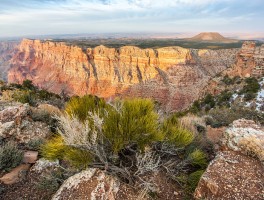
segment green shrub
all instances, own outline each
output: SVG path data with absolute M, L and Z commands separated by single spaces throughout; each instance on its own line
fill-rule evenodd
M 260 84 L 259 84 L 257 79 L 253 77 L 249 77 L 251 78 L 247 78 L 245 79 L 246 85 L 244 85 L 243 89 L 239 92 L 243 94 L 244 93 L 257 93 L 260 88 Z
M 187 183 L 188 187 L 188 191 L 191 193 L 193 193 L 195 190 L 198 184 L 200 179 L 204 172 L 204 170 L 200 170 L 196 171 L 190 174 L 188 177 Z
M 206 154 L 202 151 L 198 149 L 197 149 L 194 151 L 190 154 L 189 153 L 188 159 L 191 160 L 191 164 L 194 166 L 198 166 L 202 168 L 206 167 L 208 163 L 207 160 Z
M 41 146 L 40 151 L 42 156 L 47 159 L 50 160 L 63 159 L 65 151 L 67 150 L 67 148 L 64 144 L 63 139 L 61 136 L 56 136 L 49 140 Z
M 37 189 L 50 193 L 53 193 L 57 191 L 65 179 L 67 177 L 64 177 L 63 172 L 61 170 L 58 170 L 54 171 L 50 174 L 46 176 L 41 177 L 39 181 L 36 183 Z M 46 192 L 45 195 L 47 195 Z
M 212 108 L 215 106 L 215 102 L 214 98 L 211 94 L 207 94 L 204 99 L 202 103 L 204 105 L 209 105 L 211 109 Z
M 89 112 L 98 112 L 101 114 L 103 114 L 104 109 L 110 105 L 105 104 L 107 103 L 104 100 L 97 97 L 95 96 L 87 95 L 80 98 L 81 97 L 72 97 L 66 105 L 65 108 L 65 112 L 71 116 L 76 116 L 79 120 L 83 122 L 84 121 L 89 117 Z
M 71 165 L 77 169 L 83 169 L 87 168 L 89 164 L 90 164 L 93 159 L 92 155 L 89 152 L 89 151 L 76 148 L 70 147 L 65 151 L 64 158 L 64 159 L 70 163 Z
M 223 81 L 226 85 L 230 85 L 233 84 L 233 79 L 232 79 L 227 75 L 226 74 L 222 80 L 222 83 Z
M 19 90 L 17 91 L 13 94 L 13 96 L 14 100 L 20 102 L 24 104 L 24 103 L 28 103 L 29 105 L 34 106 L 36 103 L 36 97 L 34 93 L 32 91 L 28 90 Z
M 217 96 L 217 105 L 222 106 L 229 106 L 230 104 L 229 102 L 232 96 L 232 93 L 228 91 L 225 91 L 221 92 L 221 94 Z
M 23 157 L 23 153 L 17 147 L 13 142 L 9 142 L 0 147 L 0 170 L 8 171 L 13 168 L 17 166 L 21 163 Z
M 32 90 L 36 90 L 36 88 L 33 84 L 31 80 L 24 80 L 22 84 L 22 87 L 25 89 Z
M 124 100 L 123 104 L 121 105 L 119 110 L 114 108 L 108 111 L 108 115 L 104 118 L 104 122 L 103 131 L 105 136 L 109 141 L 114 152 L 116 153 L 125 147 L 132 144 L 136 144 L 142 149 L 147 145 L 155 141 L 162 140 L 162 135 L 159 130 L 158 116 L 156 112 L 154 112 L 154 104 L 151 100 L 145 99 L 134 99 L 130 100 Z
M 247 101 L 253 100 L 257 95 L 257 94 L 252 92 L 248 92 L 244 94 L 244 100 Z
M 44 144 L 44 140 L 42 139 L 32 139 L 34 140 L 30 140 L 26 145 L 26 148 L 30 150 L 38 151 L 40 150 L 42 145 Z
M 236 107 L 234 106 L 230 108 L 223 107 L 221 108 L 216 108 L 209 111 L 208 114 L 209 115 L 206 119 L 207 126 L 208 125 L 210 125 L 215 128 L 223 126 L 227 126 L 233 122 L 235 120 L 243 118 L 245 119 L 252 120 L 259 123 L 264 124 L 264 114 L 257 111 L 242 107 Z

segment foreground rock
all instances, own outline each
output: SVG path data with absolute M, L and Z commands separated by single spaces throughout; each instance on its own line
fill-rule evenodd
M 195 192 L 194 197 L 197 199 L 217 199 L 221 200 L 228 199 L 249 199 L 260 200 L 264 199 L 264 189 L 263 185 L 264 179 L 264 169 L 262 161 L 263 161 L 264 133 L 262 129 L 252 121 L 243 119 L 232 122 L 234 123 L 225 131 L 222 146 L 223 151 L 219 151 L 215 159 L 211 162 L 200 180 Z M 249 156 L 248 154 L 252 155 L 254 156 Z
M 12 171 L 6 174 L 1 178 L 0 177 L 0 182 L 4 183 L 5 184 L 13 184 L 19 182 L 27 172 L 30 168 L 31 165 L 29 164 L 22 164 L 20 165 L 12 170 Z
M 50 132 L 50 130 L 49 126 L 45 123 L 38 121 L 33 121 L 31 118 L 30 114 L 31 110 L 30 106 L 26 104 L 22 105 L 3 107 L 3 110 L 0 111 L 0 136 L 3 138 L 12 138 L 16 140 L 17 142 L 22 143 L 26 143 L 30 141 L 31 140 L 44 138 L 48 136 Z
M 62 200 L 79 199 L 96 200 L 94 199 L 107 200 L 115 200 L 118 193 L 123 192 L 120 189 L 120 182 L 116 179 L 112 177 L 97 169 L 92 168 L 81 172 L 73 176 L 66 180 L 57 192 L 53 197 L 52 200 Z M 136 196 L 132 197 L 130 193 L 125 194 L 124 199 L 136 199 Z M 125 188 L 122 189 L 125 190 Z
M 225 146 L 226 144 L 229 149 L 231 149 L 235 151 L 239 151 L 245 154 L 250 154 L 254 156 L 256 156 L 262 161 L 264 161 L 264 133 L 263 128 L 257 125 L 254 121 L 241 119 L 233 122 L 232 126 L 227 129 L 224 135 L 223 143 Z

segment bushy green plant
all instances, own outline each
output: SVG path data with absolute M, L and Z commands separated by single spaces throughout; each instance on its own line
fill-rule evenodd
M 154 104 L 151 100 L 145 99 L 133 99 L 131 100 L 125 100 L 119 108 L 113 108 L 109 110 L 107 115 L 104 119 L 104 124 L 103 129 L 105 137 L 108 139 L 111 145 L 114 152 L 118 152 L 119 151 L 128 145 L 136 144 L 142 149 L 147 145 L 154 141 L 162 140 L 162 135 L 159 130 L 158 117 L 157 113 L 154 110 Z
M 257 111 L 247 108 L 232 106 L 234 107 L 228 108 L 224 107 L 220 108 L 216 108 L 209 111 L 208 113 L 209 117 L 207 117 L 207 124 L 210 125 L 215 128 L 223 126 L 227 126 L 235 120 L 240 119 L 242 118 L 251 120 L 264 124 L 264 114 Z
M 34 93 L 32 91 L 28 90 L 20 90 L 16 91 L 13 95 L 14 100 L 15 100 L 22 103 L 27 103 L 32 106 L 34 106 L 36 103 L 36 97 Z
M 33 85 L 32 80 L 27 80 L 29 79 L 25 80 L 24 80 L 22 84 L 22 87 L 25 89 L 31 90 L 35 90 L 37 88 Z
M 194 166 L 198 166 L 202 168 L 205 168 L 203 167 L 207 166 L 208 162 L 207 164 L 207 159 L 206 154 L 202 151 L 198 149 L 197 149 L 194 151 L 190 154 L 189 153 L 188 159 L 192 160 L 191 161 L 191 164 Z
M 193 141 L 194 137 L 194 133 L 182 127 L 180 127 L 177 117 L 173 115 L 174 116 L 169 117 L 168 119 L 164 120 L 162 127 L 163 134 L 165 135 L 165 140 L 171 144 L 177 146 L 178 148 L 182 148 L 187 146 L 188 145 Z
M 26 145 L 26 148 L 30 150 L 39 151 L 41 147 L 44 143 L 44 140 L 40 138 L 38 139 L 33 139 L 29 141 Z
M 223 81 L 226 85 L 230 85 L 233 84 L 233 79 L 232 79 L 227 75 L 226 74 L 222 80 L 222 83 Z
M 76 116 L 79 120 L 83 122 L 84 121 L 89 117 L 89 112 L 98 112 L 101 114 L 103 114 L 104 109 L 110 105 L 105 104 L 107 103 L 104 100 L 95 96 L 90 95 L 86 95 L 82 97 L 72 97 L 66 105 L 65 108 L 65 112 L 71 116 Z
M 199 182 L 199 181 L 205 170 L 200 170 L 196 171 L 192 173 L 188 176 L 187 183 L 188 191 L 191 193 L 193 193 L 195 190 Z
M 21 163 L 23 156 L 23 154 L 13 142 L 9 142 L 0 147 L 0 170 L 8 171 L 13 168 L 17 166 Z
M 63 139 L 61 136 L 57 135 L 49 140 L 41 146 L 40 151 L 41 151 L 41 155 L 45 158 L 49 160 L 63 159 L 65 151 L 67 150 L 67 146 L 65 146 Z
M 64 159 L 67 161 L 74 167 L 78 169 L 84 169 L 88 167 L 91 162 L 92 162 L 93 158 L 90 152 L 89 151 L 76 148 L 72 147 L 68 147 L 66 151 L 65 150 Z
M 260 88 L 260 84 L 259 84 L 257 79 L 253 77 L 249 77 L 251 78 L 247 78 L 246 77 L 245 82 L 246 83 L 243 88 L 243 89 L 239 92 L 243 94 L 244 93 L 257 93 Z

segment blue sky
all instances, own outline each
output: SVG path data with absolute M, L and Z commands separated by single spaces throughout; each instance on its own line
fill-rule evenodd
M 244 33 L 264 33 L 264 0 L 0 0 L 0 36 L 13 36 L 32 35 L 55 34 L 99 33 L 127 32 L 131 33 L 138 32 L 165 32 L 169 33 L 178 32 L 199 32 L 208 31 Z

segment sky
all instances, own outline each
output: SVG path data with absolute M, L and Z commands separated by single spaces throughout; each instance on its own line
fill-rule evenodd
M 149 32 L 167 33 L 182 32 L 206 32 L 243 33 L 261 35 L 264 31 L 264 0 L 0 0 L 0 37 L 34 35 L 68 34 L 91 33 L 126 33 Z

